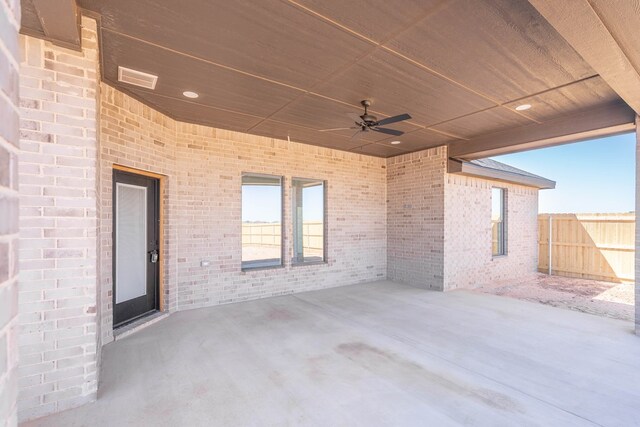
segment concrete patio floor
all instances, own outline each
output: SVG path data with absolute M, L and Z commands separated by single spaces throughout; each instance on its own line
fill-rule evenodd
M 98 402 L 32 422 L 31 426 L 176 426 L 183 425 L 256 426 L 313 425 L 321 426 L 424 425 L 558 426 L 585 425 L 625 426 L 640 425 L 640 338 L 632 334 L 631 322 L 598 317 L 518 300 L 463 291 L 438 294 L 385 281 L 176 313 L 148 328 L 105 347 Z

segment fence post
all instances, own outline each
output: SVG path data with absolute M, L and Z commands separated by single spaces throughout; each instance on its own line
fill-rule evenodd
M 552 216 L 550 213 L 548 223 L 549 228 L 548 245 L 548 275 L 552 275 Z

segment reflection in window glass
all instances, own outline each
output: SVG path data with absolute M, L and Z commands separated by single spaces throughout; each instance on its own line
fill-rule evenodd
M 282 181 L 281 177 L 245 174 L 242 178 L 242 269 L 276 266 L 282 265 Z
M 292 211 L 293 223 L 293 247 L 294 251 L 293 258 L 293 263 L 316 262 L 324 262 L 325 230 L 325 211 L 324 207 L 325 193 L 324 181 L 303 179 L 292 179 L 292 185 L 293 207 Z
M 495 256 L 506 254 L 506 239 L 505 202 L 506 189 L 494 187 L 492 190 L 492 210 L 491 214 L 492 228 L 492 254 Z

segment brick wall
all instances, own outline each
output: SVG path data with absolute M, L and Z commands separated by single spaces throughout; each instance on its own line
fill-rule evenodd
M 537 234 L 538 189 L 483 179 L 452 174 L 447 174 L 445 178 L 445 195 L 444 286 L 445 290 L 474 287 L 494 281 L 522 277 L 533 274 L 537 269 L 537 255 L 538 251 Z M 506 188 L 507 228 L 507 255 L 492 258 L 491 213 L 491 190 L 493 186 Z
M 538 191 L 532 188 L 446 173 L 446 146 L 387 159 L 388 213 L 388 229 L 387 262 L 389 279 L 416 286 L 440 290 L 448 290 L 463 287 L 472 287 L 496 280 L 501 280 L 533 274 L 537 267 L 537 213 Z M 507 188 L 507 220 L 508 256 L 492 258 L 491 247 L 491 189 L 493 185 Z
M 447 160 L 446 147 L 439 147 L 387 159 L 387 176 L 388 198 L 387 206 L 388 226 L 387 262 L 389 279 L 421 287 L 439 290 L 443 290 L 444 264 L 444 181 Z
M 20 18 L 20 5 L 18 0 L 0 0 L 0 222 L 0 426 L 17 426 L 17 406 L 18 378 L 17 374 L 18 352 L 17 322 L 18 316 L 18 161 L 19 128 L 18 33 Z
M 100 186 L 102 205 L 101 225 L 103 341 L 111 341 L 111 206 L 112 164 L 117 164 L 167 175 L 163 204 L 165 211 L 164 302 L 169 311 L 228 303 L 386 278 L 386 161 L 382 159 L 173 121 L 110 87 L 102 85 L 101 114 Z M 241 273 L 241 172 L 252 172 L 285 176 L 284 196 L 285 252 L 285 268 Z M 290 192 L 291 176 L 328 180 L 328 264 L 292 267 L 289 261 L 292 255 L 291 239 Z M 200 267 L 201 260 L 211 260 L 211 266 Z
M 95 398 L 97 386 L 96 278 L 97 272 L 96 126 L 97 52 L 95 20 L 82 18 L 82 52 L 59 48 L 41 40 L 21 35 L 20 91 L 21 118 L 20 129 L 20 240 L 20 369 L 19 418 L 24 420 L 73 407 Z

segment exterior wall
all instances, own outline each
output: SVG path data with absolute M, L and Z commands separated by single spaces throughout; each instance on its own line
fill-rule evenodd
M 17 426 L 17 403 L 18 383 L 17 367 L 18 361 L 18 249 L 18 147 L 19 141 L 18 34 L 20 19 L 20 5 L 18 0 L 1 0 L 0 5 L 0 118 L 0 194 L 0 426 Z
M 100 187 L 102 204 L 101 226 L 103 342 L 111 340 L 111 207 L 112 164 L 116 164 L 167 175 L 163 204 L 165 209 L 164 302 L 169 311 L 221 304 L 386 278 L 386 161 L 382 159 L 184 123 L 176 122 L 104 84 L 101 99 Z M 241 272 L 241 172 L 251 172 L 285 176 L 284 196 L 285 268 Z M 290 237 L 292 232 L 290 212 L 291 199 L 290 188 L 292 176 L 327 180 L 328 263 L 319 265 L 291 266 L 292 248 Z M 201 260 L 211 260 L 210 266 L 200 267 Z
M 388 199 L 388 237 L 387 254 L 388 278 L 415 286 L 439 290 L 449 290 L 462 287 L 474 287 L 487 282 L 518 277 L 534 273 L 537 268 L 537 213 L 538 193 L 537 189 L 478 178 L 446 173 L 446 146 L 387 159 Z M 507 189 L 507 256 L 493 258 L 491 251 L 491 186 L 499 186 Z
M 100 277 L 101 337 L 103 345 L 113 340 L 112 228 L 112 208 L 113 164 L 149 171 L 166 176 L 161 202 L 164 213 L 164 238 L 165 246 L 162 255 L 163 261 L 164 293 L 162 297 L 165 310 L 174 312 L 177 308 L 176 259 L 177 228 L 174 216 L 177 209 L 177 178 L 175 174 L 176 164 L 176 122 L 105 84 L 101 84 L 100 107 L 100 149 L 99 156 L 100 172 L 99 189 L 101 202 L 99 231 L 100 239 Z
M 74 407 L 95 398 L 97 386 L 97 359 L 96 288 L 97 276 L 96 119 L 97 43 L 95 20 L 82 18 L 82 52 L 64 49 L 31 37 L 21 36 L 22 60 L 20 66 L 21 114 L 20 149 L 20 269 L 20 369 L 19 418 L 23 420 Z
M 387 207 L 388 225 L 387 263 L 389 279 L 420 287 L 442 290 L 444 282 L 444 204 L 445 193 L 444 180 L 447 156 L 446 147 L 439 147 L 431 149 L 387 159 L 387 175 L 388 199 Z
M 501 182 L 453 174 L 445 174 L 445 201 L 444 205 L 445 219 L 444 262 L 445 290 L 475 287 L 489 282 L 527 276 L 537 271 L 538 242 L 537 230 L 538 190 L 534 188 Z M 491 214 L 491 190 L 493 186 L 506 188 L 507 256 L 492 257 Z

